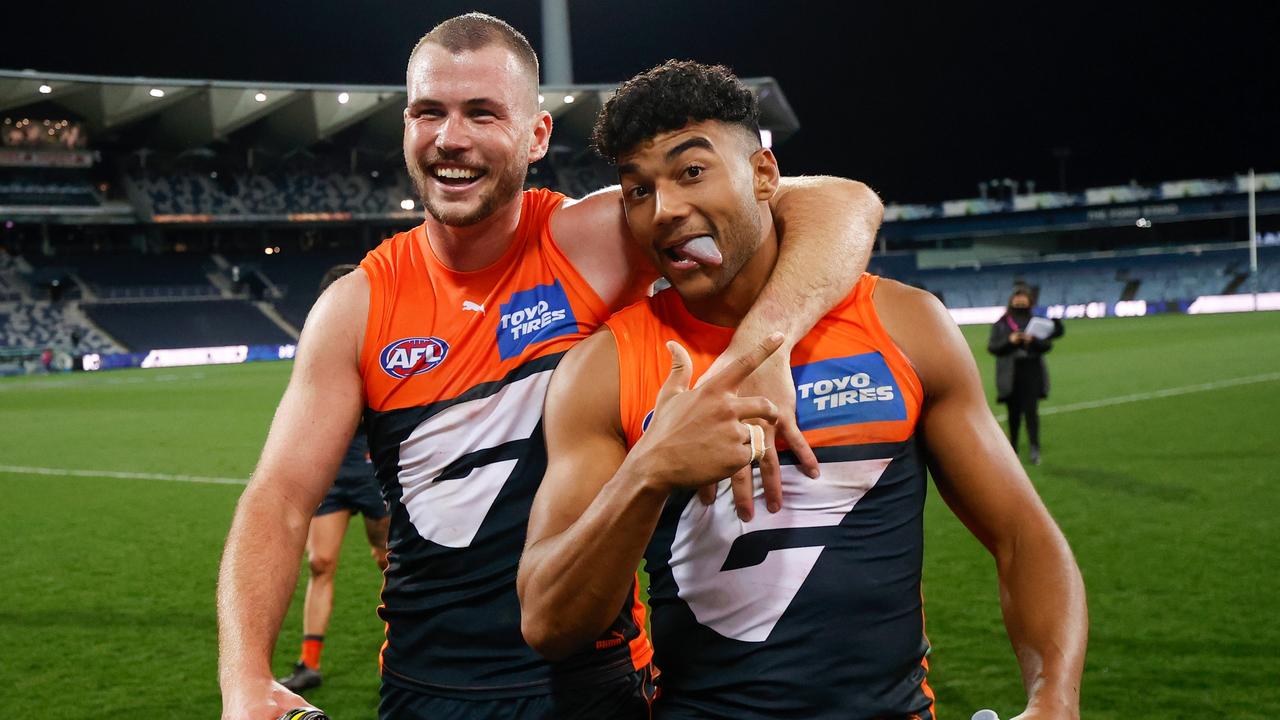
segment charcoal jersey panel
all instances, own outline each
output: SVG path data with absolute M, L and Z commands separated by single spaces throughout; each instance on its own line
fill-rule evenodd
M 382 658 L 384 682 L 433 694 L 477 699 L 529 696 L 603 682 L 647 665 L 651 656 L 642 605 L 628 601 L 597 647 L 561 663 L 549 664 L 524 644 L 515 582 L 530 506 L 547 464 L 542 431 L 542 408 L 551 374 L 564 352 L 591 333 L 604 319 L 608 310 L 561 252 L 550 233 L 550 219 L 564 196 L 545 190 L 525 191 L 520 223 L 512 246 L 490 268 L 464 273 L 446 268 L 432 252 L 425 225 L 388 239 L 361 262 L 370 283 L 370 308 L 360 363 L 366 398 L 365 422 L 378 479 L 391 512 L 388 567 L 380 612 L 388 627 Z
M 664 685 L 657 718 L 932 718 L 934 700 L 926 681 L 928 652 L 920 587 L 926 470 L 915 428 L 924 394 L 911 365 L 880 325 L 872 300 L 877 277 L 864 274 L 846 300 L 824 317 L 791 353 L 798 421 L 821 463 L 821 479 L 803 476 L 790 452 L 782 452 L 783 507 L 777 514 L 766 511 L 757 475 L 755 518 L 748 524 L 737 519 L 727 479 L 718 485 L 716 502 L 706 507 L 689 492 L 674 493 L 665 506 L 644 558 L 651 580 L 652 632 Z M 642 436 L 671 363 L 664 342 L 675 339 L 690 350 L 696 380 L 728 345 L 732 331 L 701 322 L 688 313 L 676 292 L 670 289 L 624 310 L 607 321 L 619 350 L 622 425 L 630 447 Z

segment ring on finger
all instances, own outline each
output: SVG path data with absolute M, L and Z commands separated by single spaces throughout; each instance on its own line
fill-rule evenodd
M 750 441 L 752 454 L 751 459 L 752 464 L 758 463 L 764 456 L 767 449 L 764 430 L 761 426 L 753 424 L 747 424 L 750 434 Z

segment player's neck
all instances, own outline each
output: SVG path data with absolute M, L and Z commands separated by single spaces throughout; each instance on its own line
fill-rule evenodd
M 459 272 L 471 272 L 481 270 L 495 263 L 508 249 L 515 240 L 516 231 L 519 225 L 524 194 L 516 194 L 510 201 L 498 208 L 490 215 L 477 223 L 466 226 L 452 226 L 444 224 L 428 213 L 425 219 L 428 243 L 436 258 L 449 269 Z
M 724 327 L 736 327 L 751 309 L 767 284 L 776 264 L 778 253 L 778 243 L 774 225 L 770 219 L 766 233 L 757 250 L 725 288 L 719 293 L 702 301 L 695 302 L 685 301 L 686 306 L 692 316 L 707 323 Z

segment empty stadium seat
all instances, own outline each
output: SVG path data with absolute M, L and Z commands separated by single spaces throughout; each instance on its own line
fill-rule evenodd
M 111 352 L 118 349 L 110 340 L 104 337 L 93 327 L 79 320 L 73 305 L 45 302 L 30 303 L 0 303 L 0 347 L 33 349 L 52 348 L 74 353 L 93 352 Z
M 1004 305 L 1015 282 L 1023 282 L 1039 289 L 1037 304 L 1046 305 L 1098 302 L 1114 303 L 1124 299 L 1125 286 L 1137 282 L 1137 293 L 1131 298 L 1150 302 L 1189 300 L 1199 296 L 1224 294 L 1239 274 L 1247 271 L 1247 256 L 1240 250 L 1215 250 L 1198 253 L 1155 254 L 1073 260 L 1061 260 L 971 268 L 933 269 L 895 274 L 892 267 L 885 267 L 886 274 L 939 295 L 948 307 L 959 308 Z M 1280 268 L 1273 262 L 1260 264 L 1260 284 L 1280 290 Z M 1280 249 L 1276 249 L 1276 259 L 1280 262 Z
M 130 349 L 136 351 L 164 348 L 198 347 L 263 344 L 287 344 L 295 341 L 250 302 L 241 300 L 198 300 L 194 301 L 167 302 L 84 303 L 82 307 L 86 315 L 118 341 Z
M 159 215 L 185 214 L 230 215 L 279 215 L 301 213 L 380 213 L 399 212 L 402 199 L 413 196 L 403 178 L 395 177 L 388 183 L 374 183 L 367 176 L 336 173 L 287 172 L 267 174 L 237 174 L 219 179 L 205 173 L 184 173 L 150 176 L 131 176 L 128 182 L 149 202 L 153 213 Z

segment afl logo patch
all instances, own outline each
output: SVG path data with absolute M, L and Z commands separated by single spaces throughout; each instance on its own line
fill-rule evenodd
M 417 337 L 397 340 L 384 347 L 379 358 L 382 369 L 393 378 L 400 379 L 428 372 L 438 366 L 445 358 L 450 347 L 444 340 L 434 337 Z

